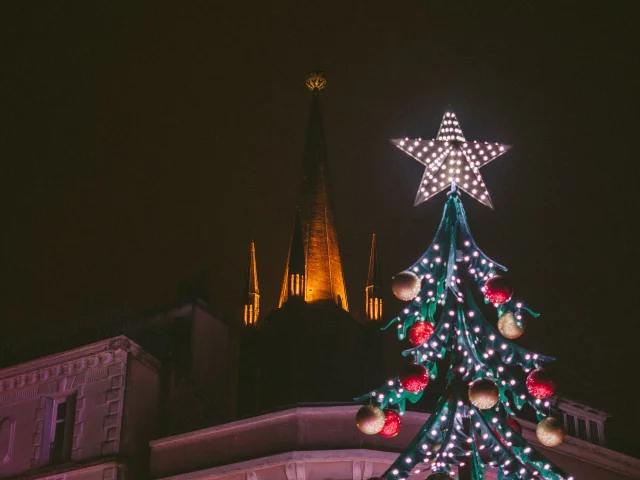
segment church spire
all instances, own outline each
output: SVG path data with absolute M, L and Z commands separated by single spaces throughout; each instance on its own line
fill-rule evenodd
M 365 289 L 365 299 L 366 303 L 365 308 L 366 315 L 368 320 L 380 320 L 382 316 L 383 308 L 382 290 L 380 270 L 378 260 L 377 253 L 376 234 L 373 232 L 372 239 L 369 266 L 366 288 Z
M 247 273 L 247 285 L 245 293 L 244 316 L 244 326 L 255 326 L 257 322 L 259 314 L 259 309 L 260 297 L 258 283 L 257 269 L 255 249 L 255 243 L 253 238 L 250 243 L 249 256 L 249 263 Z
M 305 274 L 304 283 L 304 301 L 311 303 L 332 303 L 348 311 L 347 298 L 332 204 L 330 195 L 329 176 L 323 127 L 322 115 L 319 99 L 319 91 L 326 86 L 326 80 L 322 72 L 313 72 L 307 76 L 306 85 L 312 92 L 312 103 L 307 128 L 303 158 L 302 180 L 298 196 L 298 204 L 300 208 L 300 220 L 304 249 Z M 287 269 L 283 285 L 280 306 L 286 301 L 290 274 Z

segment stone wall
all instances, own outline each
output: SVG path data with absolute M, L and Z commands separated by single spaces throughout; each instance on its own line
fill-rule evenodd
M 0 371 L 0 478 L 12 477 L 30 470 L 43 471 L 43 478 L 64 478 L 57 476 L 45 476 L 46 471 L 60 468 L 48 464 L 43 457 L 43 449 L 48 448 L 49 434 L 43 431 L 47 423 L 46 402 L 50 399 L 57 401 L 75 395 L 75 410 L 73 420 L 70 463 L 76 469 L 85 462 L 120 453 L 123 434 L 123 411 L 126 396 L 128 403 L 133 402 L 125 393 L 134 391 L 127 386 L 128 370 L 134 364 L 140 364 L 135 368 L 144 370 L 149 378 L 157 377 L 155 370 L 139 358 L 140 349 L 124 337 L 120 337 L 12 367 Z M 96 478 L 106 480 L 110 474 L 108 469 L 102 474 L 95 473 Z M 63 477 L 67 480 L 77 477 L 72 475 Z M 135 430 L 140 429 L 140 425 L 135 423 Z M 145 392 L 157 396 L 158 392 Z M 83 476 L 78 478 L 95 478 L 92 476 Z M 148 434 L 148 429 L 142 429 L 144 434 Z M 149 435 L 141 441 L 148 442 Z

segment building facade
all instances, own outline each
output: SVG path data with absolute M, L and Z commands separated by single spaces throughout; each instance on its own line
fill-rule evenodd
M 130 339 L 120 336 L 51 356 L 42 358 L 0 371 L 0 478 L 92 479 L 101 480 L 123 478 L 125 468 L 133 475 L 143 475 L 146 470 L 148 439 L 158 434 L 156 427 L 159 404 L 159 362 Z M 132 459 L 124 465 L 123 458 Z

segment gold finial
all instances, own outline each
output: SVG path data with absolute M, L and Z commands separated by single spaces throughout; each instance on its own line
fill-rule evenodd
M 326 87 L 327 82 L 323 71 L 314 71 L 307 74 L 305 84 L 311 91 L 316 92 Z

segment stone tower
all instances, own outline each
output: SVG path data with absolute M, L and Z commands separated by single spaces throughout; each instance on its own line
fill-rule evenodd
M 294 273 L 289 270 L 291 264 L 300 264 L 299 259 L 293 259 L 299 252 L 293 248 L 297 228 L 301 230 L 304 259 L 304 289 L 302 297 L 305 302 L 312 304 L 333 304 L 348 312 L 348 304 L 336 229 L 329 182 L 329 173 L 323 127 L 323 121 L 318 92 L 326 86 L 326 80 L 321 73 L 315 72 L 308 75 L 306 84 L 312 93 L 312 105 L 307 127 L 303 156 L 302 179 L 297 199 L 297 203 L 299 210 L 295 220 L 289 257 L 286 264 L 279 305 L 280 308 L 289 300 L 292 282 L 300 272 Z
M 253 347 L 245 349 L 247 364 L 252 366 L 252 373 L 244 378 L 255 379 L 255 394 L 246 396 L 256 399 L 249 408 L 262 412 L 308 402 L 348 402 L 364 389 L 366 381 L 366 367 L 363 344 L 363 324 L 349 312 L 329 184 L 329 176 L 319 95 L 326 82 L 322 74 L 314 73 L 307 76 L 307 86 L 313 93 L 303 153 L 302 179 L 296 200 L 296 211 L 282 286 L 279 307 L 261 319 L 257 329 L 245 329 L 258 334 L 253 340 Z

